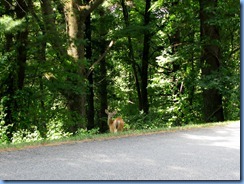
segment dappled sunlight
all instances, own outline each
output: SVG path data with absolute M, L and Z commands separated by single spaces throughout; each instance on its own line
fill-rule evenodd
M 202 141 L 201 145 L 202 143 L 204 146 L 205 142 L 203 141 L 212 141 L 212 143 L 207 142 L 205 143 L 209 145 L 210 146 L 219 146 L 223 147 L 236 149 L 240 149 L 240 141 L 227 141 L 222 137 L 218 136 L 220 137 L 214 136 L 215 137 L 211 136 L 206 136 L 190 135 L 185 135 L 186 138 L 197 140 L 202 140 Z
M 240 128 L 236 128 L 230 127 L 233 125 L 229 125 L 229 128 L 227 128 L 224 130 L 218 129 L 220 128 L 212 129 L 207 129 L 205 130 L 212 131 L 213 131 L 213 134 L 209 135 L 206 132 L 206 135 L 198 135 L 198 132 L 194 132 L 183 134 L 183 137 L 189 139 L 194 140 L 198 140 L 198 144 L 211 146 L 215 146 L 229 148 L 236 149 L 240 149 Z M 200 139 L 200 144 L 199 142 Z

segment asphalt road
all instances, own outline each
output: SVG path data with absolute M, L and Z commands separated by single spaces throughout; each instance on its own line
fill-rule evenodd
M 65 145 L 40 147 L 16 151 L 0 152 L 0 179 L 3 180 L 240 180 L 240 122 L 236 122 L 225 126 L 187 130 L 150 135 L 129 137 L 116 139 L 99 141 L 83 142 Z

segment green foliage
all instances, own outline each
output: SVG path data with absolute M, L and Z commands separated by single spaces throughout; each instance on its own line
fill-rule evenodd
M 52 140 L 59 139 L 71 136 L 72 134 L 68 132 L 65 132 L 63 128 L 63 124 L 64 124 L 63 122 L 57 119 L 54 119 L 50 121 L 47 125 L 48 132 L 47 133 L 47 138 L 48 140 Z
M 0 33 L 12 33 L 17 31 L 18 29 L 19 31 L 20 26 L 24 23 L 24 19 L 18 20 L 14 20 L 11 16 L 5 15 L 3 15 L 0 19 Z
M 11 125 L 5 126 L 4 117 L 7 115 L 5 114 L 4 114 L 1 103 L 0 106 L 0 144 L 4 144 L 8 143 L 7 131 L 9 127 L 13 126 Z
M 84 129 L 78 129 L 78 131 L 77 131 L 75 136 L 78 137 L 86 137 L 86 138 L 93 135 L 99 134 L 99 128 L 95 128 L 90 130 Z
M 37 129 L 37 127 L 35 127 L 34 126 L 33 131 L 32 131 L 25 129 L 20 129 L 13 133 L 12 142 L 14 144 L 16 144 L 24 142 L 33 142 L 43 140 L 43 139 L 40 134 L 40 133 Z
M 126 117 L 126 124 L 128 124 L 129 128 L 129 129 L 134 130 L 140 130 L 149 129 L 149 130 L 153 129 L 166 128 L 170 128 L 172 124 L 172 123 L 169 122 L 164 120 L 161 113 L 151 113 L 147 115 L 142 113 L 135 115 L 133 115 Z

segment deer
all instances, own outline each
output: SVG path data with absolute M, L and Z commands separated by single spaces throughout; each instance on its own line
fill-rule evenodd
M 117 115 L 117 111 L 111 112 L 110 112 L 106 109 L 105 108 L 105 112 L 108 116 L 108 118 L 107 122 L 111 133 L 117 133 L 118 131 L 121 132 L 123 131 L 124 125 L 124 120 L 120 117 L 118 117 L 113 120 L 112 118 L 116 113 Z

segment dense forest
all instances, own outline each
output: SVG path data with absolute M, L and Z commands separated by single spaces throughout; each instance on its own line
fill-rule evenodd
M 125 122 L 125 129 L 152 129 L 162 127 L 180 126 L 205 122 L 219 122 L 229 120 L 236 120 L 240 118 L 240 2 L 228 0 L 100 0 L 1 0 L 0 11 L 0 143 L 16 142 L 58 138 L 83 133 L 104 133 L 108 131 L 106 109 L 118 111 L 117 115 L 122 116 Z

